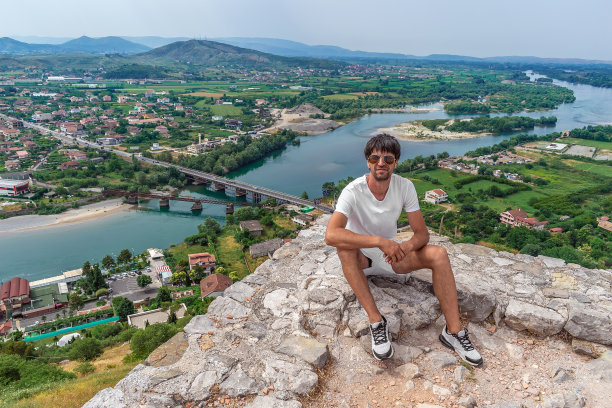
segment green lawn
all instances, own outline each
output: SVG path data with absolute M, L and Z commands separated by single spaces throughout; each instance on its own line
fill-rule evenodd
M 210 107 L 211 111 L 214 115 L 231 116 L 235 116 L 242 115 L 242 109 L 238 107 L 231 105 L 215 105 Z
M 342 100 L 354 100 L 358 99 L 358 95 L 344 94 L 335 94 L 331 95 L 327 95 L 323 96 L 324 99 L 331 100 L 337 100 L 335 101 Z
M 612 177 L 612 166 L 600 164 L 591 163 L 569 160 L 565 162 L 571 166 L 580 170 L 595 174 L 601 176 Z
M 570 138 L 566 138 L 564 139 L 560 139 L 560 142 L 565 143 L 574 143 L 578 145 L 593 147 L 604 149 L 612 150 L 612 142 L 599 141 L 586 139 Z

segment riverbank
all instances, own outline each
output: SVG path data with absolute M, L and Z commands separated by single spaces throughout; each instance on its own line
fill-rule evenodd
M 380 128 L 375 133 L 387 133 L 399 139 L 409 141 L 449 140 L 453 140 L 475 138 L 492 135 L 492 133 L 482 132 L 483 133 L 463 132 L 453 132 L 445 130 L 431 130 L 420 123 L 411 121 L 398 124 L 392 127 Z
M 72 209 L 60 214 L 50 215 L 27 215 L 14 217 L 2 220 L 0 220 L 0 235 L 14 232 L 39 229 L 62 225 L 87 221 L 104 217 L 119 212 L 127 210 L 133 206 L 128 204 L 124 204 L 122 199 L 113 199 L 90 204 L 76 209 Z

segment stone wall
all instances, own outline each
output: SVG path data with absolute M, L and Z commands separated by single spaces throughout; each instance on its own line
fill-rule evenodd
M 300 231 L 298 238 L 286 244 L 252 274 L 226 290 L 225 295 L 212 302 L 206 315 L 195 316 L 182 332 L 159 348 L 114 387 L 100 391 L 85 407 L 155 407 L 204 406 L 213 397 L 227 396 L 227 400 L 252 408 L 296 408 L 302 406 L 298 399 L 312 392 L 318 381 L 317 370 L 325 365 L 339 336 L 362 338 L 369 343 L 367 318 L 343 276 L 335 249 L 324 244 L 323 236 L 328 217 L 321 217 L 311 229 Z M 431 243 L 445 247 L 449 254 L 456 278 L 461 312 L 471 322 L 480 322 L 492 317 L 498 326 L 505 324 L 514 330 L 526 330 L 537 336 L 550 336 L 564 330 L 576 338 L 608 345 L 612 344 L 612 270 L 591 270 L 553 258 L 511 254 L 469 244 L 452 245 L 445 237 L 432 235 Z M 439 303 L 433 294 L 430 270 L 421 270 L 405 276 L 370 276 L 371 289 L 381 311 L 387 316 L 394 339 L 403 330 L 416 330 L 428 327 L 440 318 Z M 396 354 L 403 353 L 408 361 L 422 352 L 417 349 L 399 345 Z

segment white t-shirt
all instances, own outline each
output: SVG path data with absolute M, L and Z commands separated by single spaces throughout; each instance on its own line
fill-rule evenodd
M 368 187 L 365 175 L 356 179 L 346 186 L 339 197 L 335 210 L 343 214 L 348 218 L 347 229 L 358 234 L 378 236 L 389 239 L 393 239 L 397 232 L 397 221 L 403 208 L 406 212 L 413 212 L 419 210 L 418 197 L 412 181 L 392 173 L 388 191 L 382 201 L 377 200 Z

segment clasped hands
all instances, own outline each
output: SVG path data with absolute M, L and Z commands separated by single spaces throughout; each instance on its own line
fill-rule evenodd
M 385 262 L 386 262 L 392 265 L 397 262 L 401 261 L 407 254 L 409 250 L 407 247 L 406 242 L 398 243 L 392 240 L 381 238 L 381 243 L 379 246 L 385 257 Z

